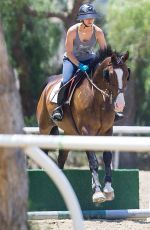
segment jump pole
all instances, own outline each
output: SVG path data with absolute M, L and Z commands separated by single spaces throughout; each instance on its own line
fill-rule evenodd
M 145 218 L 145 219 L 150 217 L 150 209 L 129 209 L 125 210 L 87 210 L 82 212 L 84 219 L 88 220 L 89 219 L 105 219 L 109 220 L 126 219 L 141 219 Z M 36 220 L 53 219 L 70 219 L 70 216 L 69 211 L 41 211 L 39 212 L 28 212 L 28 219 L 31 220 Z
M 16 134 L 12 135 L 6 134 L 0 134 L 0 146 L 6 147 L 8 148 L 15 147 L 19 147 L 24 148 L 28 146 L 29 147 L 34 147 L 34 146 L 47 149 L 55 149 L 59 148 L 60 149 L 81 150 L 92 150 L 90 149 L 97 151 L 103 150 L 104 152 L 105 150 L 118 151 L 143 152 L 150 151 L 150 137 L 126 137 L 128 136 L 123 137 L 113 136 L 114 137 L 104 136 L 66 136 L 62 135 L 58 136 L 34 135 L 26 135 Z
M 150 134 L 150 126 L 113 126 L 113 134 L 126 134 L 128 135 L 131 134 L 129 135 L 134 134 Z M 26 134 L 39 134 L 39 127 L 24 127 L 23 130 Z M 61 134 L 62 132 L 63 134 L 63 130 L 59 129 Z
M 85 150 L 91 149 L 96 150 L 119 150 L 124 151 L 141 152 L 150 151 L 150 137 L 105 137 L 103 136 L 99 137 L 85 136 L 87 137 L 82 136 L 78 137 L 79 136 L 62 136 L 28 135 L 22 135 L 16 134 L 12 135 L 6 134 L 0 134 L 0 146 L 9 148 L 16 147 L 24 148 L 27 153 L 31 152 L 34 154 L 35 150 L 40 151 L 37 147 L 41 147 L 49 149 L 49 148 L 54 149 L 58 148 L 63 149 L 68 148 L 66 149 Z M 104 217 L 112 219 L 142 218 L 146 218 L 150 217 L 150 210 L 146 209 L 142 210 L 138 209 L 139 210 L 110 210 L 100 211 L 102 210 L 96 211 L 87 211 L 90 213 L 83 213 L 84 217 L 93 215 L 95 217 L 99 215 L 99 218 L 104 218 Z M 78 216 L 81 224 L 80 228 L 76 228 L 78 225 L 75 220 L 74 225 L 75 229 L 79 229 L 84 228 L 82 224 L 82 216 L 78 211 L 79 215 Z M 62 212 L 67 216 L 70 212 Z M 69 202 L 67 202 L 67 206 L 70 206 Z M 79 206 L 77 209 L 80 210 Z M 73 208 L 72 213 L 73 215 Z

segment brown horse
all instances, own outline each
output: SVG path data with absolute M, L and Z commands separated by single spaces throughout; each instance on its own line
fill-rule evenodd
M 129 76 L 129 72 L 126 63 L 129 55 L 127 51 L 124 55 L 113 52 L 107 57 L 99 58 L 98 61 L 101 60 L 101 63 L 97 64 L 92 78 L 89 78 L 89 74 L 83 73 L 82 74 L 84 78 L 81 83 L 76 89 L 71 100 L 70 105 L 65 104 L 63 108 L 64 114 L 63 120 L 55 122 L 51 118 L 52 113 L 57 105 L 49 100 L 52 90 L 61 79 L 61 75 L 58 75 L 50 77 L 50 81 L 44 89 L 39 100 L 37 108 L 37 117 L 40 133 L 41 134 L 49 135 L 50 134 L 54 135 L 59 134 L 58 127 L 64 130 L 64 135 L 92 135 L 90 136 L 112 135 L 115 115 L 115 112 L 121 112 L 124 108 L 125 104 L 124 97 L 124 90 Z M 92 175 L 93 202 L 102 202 L 114 199 L 114 191 L 111 185 L 111 169 L 112 153 L 106 150 L 103 154 L 103 159 L 105 166 L 105 186 L 103 192 L 101 191 L 101 187 L 98 176 L 98 162 L 94 151 L 86 151 L 87 156 L 89 163 L 89 165 Z M 69 150 L 60 150 L 58 157 L 58 165 L 62 170 L 68 155 Z

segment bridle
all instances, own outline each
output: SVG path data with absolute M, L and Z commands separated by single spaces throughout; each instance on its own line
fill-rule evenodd
M 86 71 L 85 74 L 88 80 L 95 89 L 99 91 L 102 95 L 105 102 L 105 97 L 109 97 L 109 95 L 110 94 L 106 93 L 107 89 L 105 91 L 100 89 L 98 86 L 96 86 L 90 78 L 88 74 L 87 73 Z
M 114 98 L 113 93 L 112 86 L 110 90 L 110 87 L 108 90 L 108 87 L 105 91 L 101 89 L 96 85 L 94 83 L 90 78 L 87 72 L 85 72 L 86 77 L 92 86 L 98 91 L 102 94 L 104 102 L 105 101 L 107 96 L 108 97 L 110 98 L 110 102 L 111 104 L 114 100 L 115 102 L 115 100 L 119 94 L 124 93 L 124 90 L 122 86 L 122 88 L 118 88 L 118 91 L 116 96 Z M 115 67 L 116 69 L 121 68 L 123 71 L 122 67 L 124 64 L 123 60 L 121 59 L 123 58 L 118 58 L 117 63 L 117 65 L 113 65 L 112 61 L 111 63 L 110 61 L 106 67 L 107 68 L 108 68 L 112 67 L 114 71 Z M 111 84 L 109 83 L 108 83 L 109 85 Z M 109 93 L 106 92 L 110 91 L 109 92 Z

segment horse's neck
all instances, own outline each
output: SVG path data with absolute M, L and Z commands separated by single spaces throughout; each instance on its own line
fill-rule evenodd
M 103 75 L 103 71 L 107 65 L 107 64 L 106 62 L 102 62 L 101 65 L 100 63 L 96 70 L 93 76 L 93 81 L 95 85 L 99 88 L 103 90 L 106 89 L 107 85 L 107 82 L 104 80 Z

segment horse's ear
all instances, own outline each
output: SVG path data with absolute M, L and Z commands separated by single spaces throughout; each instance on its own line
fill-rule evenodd
M 123 56 L 122 58 L 125 63 L 129 57 L 129 51 L 127 51 Z

